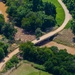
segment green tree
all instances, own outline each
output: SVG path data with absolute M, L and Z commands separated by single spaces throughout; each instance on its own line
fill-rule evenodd
M 7 44 L 3 46 L 3 49 L 4 51 L 6 57 L 8 53 L 8 45 Z
M 49 58 L 53 56 L 53 52 L 48 48 L 46 47 L 42 47 L 44 48 L 37 48 L 37 54 L 38 52 L 37 58 L 37 62 L 40 64 L 44 64 Z
M 73 33 L 75 36 L 75 20 L 72 20 L 71 25 L 72 23 L 71 28 Z
M 13 18 L 17 25 L 17 26 L 21 27 L 22 22 L 21 24 L 21 22 L 23 18 L 27 18 L 25 17 L 30 11 L 30 10 L 27 5 L 26 3 L 25 6 L 19 6 L 17 10 L 16 9 L 17 14 L 13 16 L 15 17 Z
M 44 11 L 46 11 L 45 8 L 46 3 L 44 4 L 45 3 L 41 0 L 21 0 L 23 1 L 19 0 L 20 1 L 16 0 L 12 1 L 11 0 L 7 0 L 6 4 L 8 5 L 7 13 L 8 13 L 11 19 L 10 21 L 13 20 L 15 24 L 16 25 L 20 27 L 21 27 L 27 31 L 28 31 L 32 32 L 30 31 L 35 32 L 36 29 L 39 28 L 42 30 L 45 30 L 41 28 L 45 27 L 44 28 L 46 27 L 47 28 L 55 25 L 55 20 L 54 22 L 55 19 L 55 15 L 56 17 L 55 11 L 56 11 L 54 7 L 56 7 L 51 5 L 53 7 L 50 7 L 49 12 L 50 10 L 49 15 L 47 13 L 46 15 Z
M 8 70 L 15 66 L 16 69 L 17 67 L 18 62 L 19 64 L 19 60 L 17 56 L 15 54 L 6 64 L 5 69 Z
M 37 52 L 36 54 L 36 48 L 35 50 L 34 44 L 29 41 L 26 43 L 21 44 L 19 48 L 20 48 L 20 49 L 23 53 L 23 58 L 31 61 L 35 61 L 36 56 Z M 31 58 L 30 59 L 30 57 L 31 57 Z
M 17 14 L 16 9 L 17 11 L 17 7 L 13 5 L 11 5 L 11 6 L 7 8 L 7 12 L 9 15 L 10 16 L 14 17 L 15 14 Z
M 28 18 L 23 18 L 22 21 L 22 28 L 28 31 L 30 31 L 31 27 L 30 29 L 30 19 Z
M 59 52 L 59 51 L 58 47 L 54 46 L 50 47 L 50 49 L 55 53 Z
M 51 4 L 53 3 L 46 2 L 45 5 L 45 14 L 50 15 L 52 15 L 55 19 L 56 15 L 56 9 L 55 5 Z
M 30 12 L 26 17 L 28 18 L 23 18 L 22 22 L 22 26 L 25 30 L 30 31 L 36 32 L 35 31 L 37 28 L 41 28 L 43 22 L 41 17 L 38 16 L 42 16 L 38 14 L 33 12 Z
M 0 42 L 0 47 L 3 49 L 5 56 L 8 54 L 8 45 L 3 43 L 4 42 Z
M 75 20 L 75 0 L 63 0 L 63 1 L 67 6 L 67 7 L 72 15 L 72 16 Z
M 46 30 L 46 28 L 54 27 L 56 23 L 55 19 L 51 16 L 48 16 L 44 18 L 44 22 L 42 26 L 42 29 L 45 30 Z
M 14 64 L 19 62 L 19 61 L 16 55 L 15 56 L 14 55 L 10 61 L 12 61 L 10 62 Z
M 6 64 L 6 70 L 10 69 L 14 66 L 13 63 L 10 62 L 12 61 L 8 61 Z
M 4 58 L 5 54 L 3 49 L 1 47 L 0 49 L 0 61 Z
M 45 65 L 47 71 L 51 73 L 52 71 L 53 66 L 54 67 L 53 63 L 49 60 L 47 61 L 46 61 L 44 65 Z
M 37 28 L 35 31 L 36 38 L 40 37 L 42 34 L 42 32 L 40 28 Z
M 0 15 L 0 32 L 1 34 L 2 27 L 3 27 L 5 22 L 4 17 L 1 13 Z
M 15 33 L 16 33 L 16 30 L 12 24 L 8 23 L 7 23 L 3 26 L 2 30 L 3 34 L 9 39 L 12 39 L 13 38 Z
M 33 7 L 32 8 L 35 13 L 37 11 L 40 10 L 40 8 L 43 4 L 42 0 L 32 0 Z

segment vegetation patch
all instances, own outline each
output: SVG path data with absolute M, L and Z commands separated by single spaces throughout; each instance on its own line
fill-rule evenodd
M 66 29 L 68 29 L 72 27 L 72 23 L 71 25 L 72 20 L 70 20 L 67 24 L 65 28 Z
M 3 15 L 1 13 L 0 16 L 0 34 L 2 34 L 8 39 L 13 39 L 15 32 L 16 34 L 16 29 L 14 27 L 11 23 L 6 23 Z
M 6 55 L 7 57 L 8 51 L 8 44 L 6 44 L 2 42 L 0 42 L 0 61 L 2 61 L 2 60 Z
M 72 15 L 72 16 L 75 20 L 75 0 L 62 0 L 66 5 Z
M 71 14 L 73 18 L 72 22 L 71 23 L 71 27 L 72 31 L 74 34 L 75 36 L 75 0 L 63 0 L 63 1 L 66 5 L 69 10 L 69 11 Z
M 49 72 L 46 72 L 36 69 L 32 66 L 31 65 L 30 63 L 23 63 L 22 65 L 17 68 L 17 69 L 12 72 L 10 72 L 12 73 L 8 75 L 40 75 L 38 74 L 43 75 L 53 75 L 48 73 Z
M 17 68 L 18 67 L 17 63 L 18 64 L 20 60 L 19 60 L 17 56 L 16 55 L 12 57 L 6 64 L 5 69 L 4 67 L 3 72 L 7 72 L 5 71 L 9 70 L 14 67 Z
M 65 29 L 58 33 L 59 34 L 55 37 L 54 37 L 53 41 L 57 42 L 57 43 L 69 46 L 74 47 L 75 47 L 75 38 L 73 37 L 75 37 L 73 33 L 72 34 L 72 30 L 69 28 L 70 29 Z M 63 39 L 64 39 L 64 40 L 63 41 Z
M 57 12 L 56 16 L 57 26 L 59 26 L 63 23 L 65 18 L 65 14 L 63 9 L 59 2 L 57 1 L 59 0 L 43 0 L 45 3 L 47 1 L 53 3 L 56 7 L 56 12 Z

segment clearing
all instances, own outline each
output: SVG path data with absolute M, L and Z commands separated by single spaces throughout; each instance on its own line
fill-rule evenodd
M 75 38 L 74 34 L 73 34 L 71 29 L 65 29 L 60 32 L 58 34 L 54 39 L 55 42 L 69 46 L 74 47 L 75 47 Z
M 31 41 L 35 39 L 37 37 L 33 34 L 25 32 L 22 28 L 20 28 L 15 26 L 16 30 L 17 28 L 17 33 L 16 33 L 14 38 L 16 39 L 14 40 L 21 40 L 22 42 Z
M 12 72 L 10 72 L 12 73 L 8 75 L 52 75 L 48 73 L 34 68 L 34 67 L 31 66 L 31 64 L 25 63 L 23 64 L 15 70 Z

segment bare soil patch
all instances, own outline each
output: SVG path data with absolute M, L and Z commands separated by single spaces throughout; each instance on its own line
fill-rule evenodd
M 73 34 L 71 29 L 64 29 L 64 30 L 58 33 L 58 34 L 53 40 L 58 43 L 63 44 L 68 46 L 75 47 L 75 38 L 74 34 Z
M 75 55 L 75 48 L 67 46 L 60 44 L 59 44 L 55 42 L 51 41 L 52 42 L 49 42 L 43 45 L 42 47 L 46 46 L 48 47 L 55 46 L 59 48 L 57 49 L 66 49 L 68 53 Z
M 6 12 L 7 6 L 2 2 L 0 2 L 0 10 L 1 12 L 4 16 L 6 22 L 8 21 L 8 17 L 7 19 L 8 15 Z
M 35 39 L 36 38 L 34 34 L 32 34 L 25 32 L 22 28 L 16 27 L 15 28 L 17 29 L 17 33 L 16 33 L 14 38 L 16 39 L 14 40 L 21 40 L 22 42 L 31 41 Z

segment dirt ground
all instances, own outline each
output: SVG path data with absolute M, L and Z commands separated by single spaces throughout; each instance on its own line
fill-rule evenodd
M 75 55 L 75 48 L 71 47 L 65 45 L 59 44 L 53 41 L 51 41 L 47 43 L 42 46 L 42 47 L 46 46 L 48 47 L 55 46 L 59 48 L 57 49 L 66 49 L 68 53 Z
M 55 41 L 55 42 L 63 44 L 69 46 L 75 47 L 75 38 L 74 34 L 73 34 L 71 29 L 65 29 L 59 33 L 58 34 L 56 37 L 55 36 L 53 40 Z
M 24 42 L 29 41 L 35 40 L 34 39 L 36 38 L 35 35 L 28 33 L 24 32 L 24 30 L 22 28 L 16 27 L 17 31 L 17 33 L 16 33 L 14 38 L 16 39 L 14 40 L 20 40 Z

